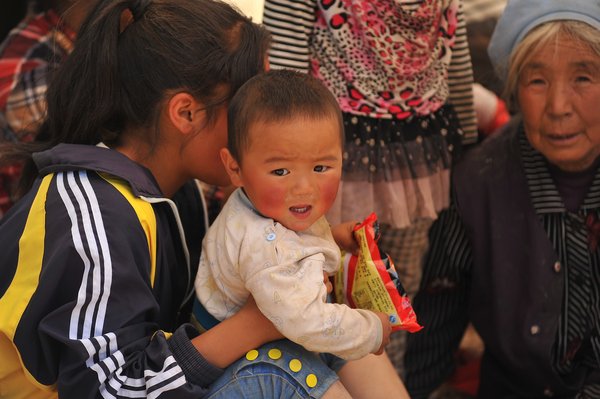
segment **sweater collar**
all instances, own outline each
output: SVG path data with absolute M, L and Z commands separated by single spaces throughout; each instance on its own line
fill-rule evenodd
M 537 214 L 560 213 L 566 212 L 562 198 L 551 175 L 546 158 L 538 151 L 532 147 L 527 138 L 522 124 L 520 124 L 518 135 L 519 147 L 522 161 L 527 181 L 532 203 Z M 592 183 L 579 209 L 589 210 L 600 208 L 600 168 L 598 168 Z

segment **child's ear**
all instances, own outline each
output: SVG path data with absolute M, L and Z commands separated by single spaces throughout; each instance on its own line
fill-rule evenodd
M 233 185 L 237 187 L 243 187 L 243 180 L 241 174 L 241 169 L 239 164 L 231 154 L 227 148 L 222 148 L 220 151 L 220 157 Z

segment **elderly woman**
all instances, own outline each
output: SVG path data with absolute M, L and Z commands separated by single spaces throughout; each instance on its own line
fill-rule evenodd
M 454 364 L 453 355 L 468 321 L 472 322 L 485 344 L 478 398 L 536 398 L 541 397 L 600 398 L 600 209 L 600 2 L 588 0 L 510 0 L 496 29 L 489 49 L 493 62 L 504 79 L 511 102 L 520 113 L 503 132 L 469 153 L 453 174 L 453 204 L 439 219 L 430 231 L 431 247 L 427 256 L 421 288 L 413 306 L 426 329 L 409 337 L 406 359 L 406 383 L 413 398 L 425 397 L 451 373 Z

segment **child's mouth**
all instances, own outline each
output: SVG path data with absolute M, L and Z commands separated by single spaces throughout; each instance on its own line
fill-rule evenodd
M 312 206 L 308 205 L 304 206 L 298 207 L 291 207 L 289 208 L 291 212 L 302 215 L 308 212 L 312 209 Z

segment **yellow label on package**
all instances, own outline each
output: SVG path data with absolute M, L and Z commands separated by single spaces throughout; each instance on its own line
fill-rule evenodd
M 386 313 L 390 318 L 391 325 L 400 325 L 400 320 L 395 307 L 373 260 L 365 234 L 364 228 L 355 232 L 357 238 L 359 242 L 359 254 L 357 258 L 353 282 L 351 295 L 356 307 Z

